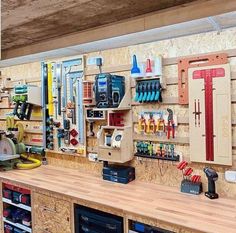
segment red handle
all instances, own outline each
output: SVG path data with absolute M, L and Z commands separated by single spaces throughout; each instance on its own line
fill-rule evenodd
M 182 170 L 185 168 L 187 168 L 185 167 L 189 164 L 185 161 L 183 161 L 179 163 L 177 167 L 177 169 Z

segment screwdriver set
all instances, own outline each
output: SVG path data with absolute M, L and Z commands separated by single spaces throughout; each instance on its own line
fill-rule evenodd
M 135 96 L 134 101 L 136 102 L 143 103 L 162 102 L 162 96 L 161 94 L 162 88 L 159 80 L 140 80 L 142 81 L 137 81 L 136 86 Z
M 174 144 L 162 143 L 158 144 L 158 143 L 151 142 L 137 141 L 136 144 L 136 151 L 135 156 L 139 157 L 155 159 L 171 161 L 179 161 L 180 157 L 175 151 L 175 147 Z

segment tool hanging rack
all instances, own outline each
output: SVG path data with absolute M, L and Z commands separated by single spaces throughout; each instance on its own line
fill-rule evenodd
M 163 138 L 150 135 L 140 135 L 133 131 L 133 138 L 134 142 L 141 141 L 151 142 L 150 141 L 161 143 L 168 143 L 166 142 L 172 143 L 176 145 L 184 146 L 185 145 L 189 145 L 189 137 L 177 136 L 175 138 L 171 138 L 167 141 L 167 140 Z M 130 72 L 131 67 L 130 63 L 126 65 L 122 65 L 110 67 L 104 67 L 102 72 L 121 73 L 126 73 Z M 179 105 L 179 96 L 167 96 L 163 95 L 163 100 L 159 106 L 163 106 L 165 108 L 166 105 L 170 106 Z M 168 86 L 178 85 L 178 75 L 171 77 L 167 77 L 164 72 L 162 76 L 165 81 L 165 88 L 168 89 Z M 179 57 L 175 58 L 163 58 L 162 62 L 163 66 L 167 66 L 178 65 L 178 61 L 183 57 Z M 178 116 L 178 125 L 183 126 L 188 126 L 189 120 L 187 116 L 186 117 L 182 116 Z M 91 142 L 95 139 L 90 138 L 87 150 L 92 153 L 97 152 L 97 145 Z M 85 75 L 86 79 L 88 79 L 97 73 L 97 69 L 89 69 L 91 70 L 86 70 Z M 148 103 L 141 103 L 131 100 L 132 111 L 140 106 L 144 106 Z M 131 77 L 131 84 L 132 94 L 135 91 L 136 83 L 139 78 L 135 79 Z M 135 128 L 138 122 L 138 119 L 135 113 L 133 113 L 133 117 L 132 122 Z M 231 80 L 236 80 L 236 73 L 231 71 Z M 232 103 L 236 103 L 236 95 L 232 95 L 231 98 Z M 234 56 L 233 52 L 229 51 L 228 57 Z M 234 119 L 232 119 L 232 125 L 235 125 L 236 123 Z M 143 80 L 150 78 L 151 77 L 144 77 Z M 233 141 L 233 147 L 236 147 L 236 145 Z M 202 55 L 208 55 L 207 53 Z
M 0 125 L 1 129 L 6 129 L 6 125 L 7 119 L 12 118 L 16 124 L 20 124 L 24 127 L 24 132 L 22 142 L 25 146 L 30 147 L 34 149 L 40 149 L 40 154 L 43 158 L 44 154 L 42 150 L 43 146 L 43 141 L 42 118 L 42 111 L 40 99 L 41 99 L 40 88 L 41 83 L 39 77 L 32 76 L 29 74 L 21 77 L 17 77 L 1 76 L 0 83 L 0 89 L 3 90 L 3 93 L 8 93 L 8 95 L 3 96 L 1 92 L 1 94 L 3 102 L 0 103 Z M 24 95 L 27 97 L 27 101 L 33 104 L 32 112 L 26 118 L 26 115 L 22 115 L 22 111 L 24 106 L 21 107 L 22 110 L 18 109 L 17 108 L 17 112 L 24 118 L 20 120 L 18 116 L 13 116 L 14 109 L 16 108 L 12 100 L 14 96 L 19 97 L 20 95 Z
M 84 156 L 86 155 L 85 126 L 84 122 L 83 91 L 83 83 L 84 61 L 83 56 L 79 56 L 78 58 L 70 60 L 42 63 L 42 68 L 44 65 L 45 69 L 44 74 L 46 78 L 42 75 L 42 79 L 45 80 L 43 87 L 44 87 L 43 93 L 44 92 L 46 97 L 44 103 L 44 145 L 48 152 L 53 153 L 62 153 L 70 155 L 77 155 Z

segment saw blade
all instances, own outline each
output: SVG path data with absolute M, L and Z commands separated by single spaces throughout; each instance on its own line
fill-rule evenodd
M 0 140 L 0 154 L 15 155 L 16 153 L 16 149 L 15 145 L 11 139 L 7 138 L 2 138 L 4 139 Z

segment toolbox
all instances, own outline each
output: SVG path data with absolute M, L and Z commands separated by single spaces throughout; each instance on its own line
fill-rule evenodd
M 123 178 L 125 177 L 121 177 L 109 175 L 103 175 L 103 179 L 108 181 L 112 181 L 113 182 L 126 184 L 134 180 L 135 179 L 135 175 L 133 175 Z
M 124 166 L 110 165 L 108 166 L 103 168 L 103 179 L 109 181 L 126 184 L 134 180 L 135 178 L 135 169 L 134 167 Z
M 85 232 L 92 233 L 123 233 L 123 218 L 121 217 L 106 213 L 86 207 L 82 206 L 76 205 L 75 210 L 75 227 L 76 233 L 87 233 Z
M 110 165 L 108 166 L 103 168 L 103 175 L 109 175 L 121 177 L 125 178 L 129 176 L 131 176 L 135 174 L 135 169 L 134 167 L 126 166 Z

